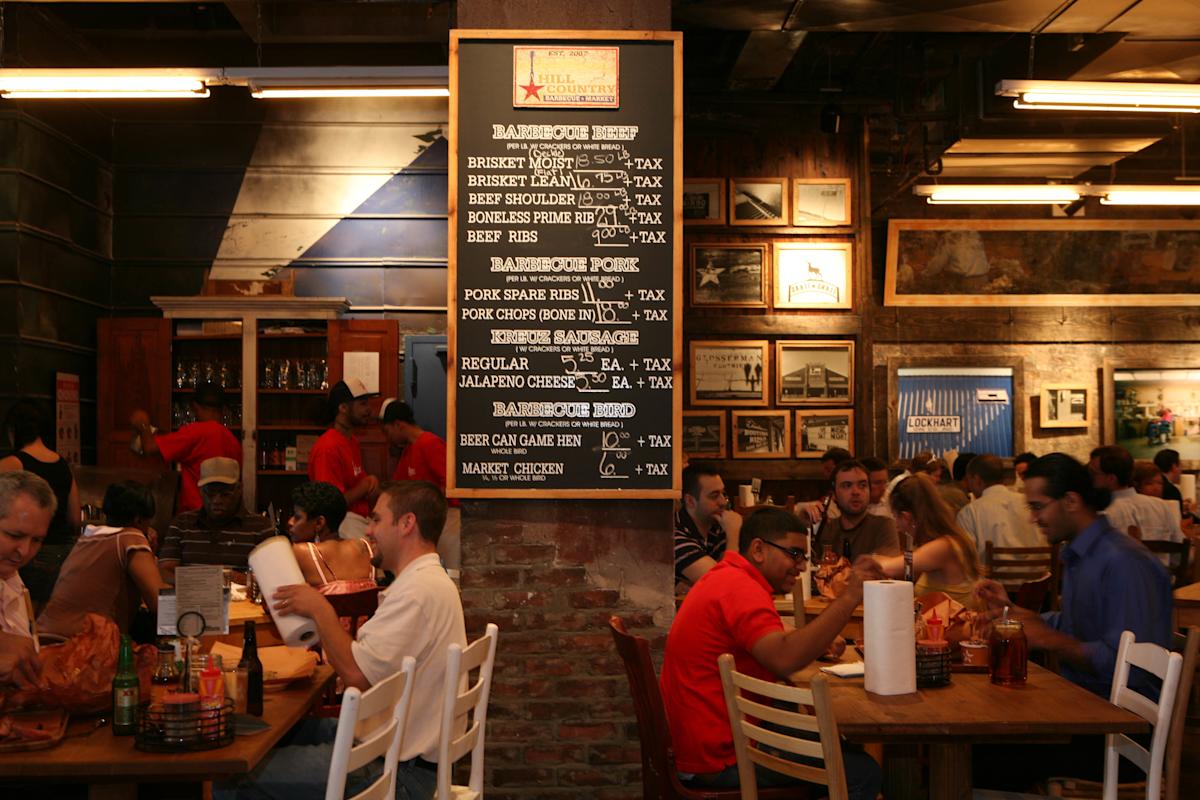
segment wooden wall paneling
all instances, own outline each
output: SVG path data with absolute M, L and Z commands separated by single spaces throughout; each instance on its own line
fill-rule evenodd
M 170 427 L 171 379 L 171 320 L 159 318 L 100 319 L 98 326 L 99 347 L 97 360 L 98 414 L 97 437 L 99 466 L 152 468 L 153 462 L 140 458 L 128 449 L 132 435 L 128 418 L 136 408 L 144 408 L 158 427 Z
M 343 355 L 348 352 L 374 352 L 379 354 L 379 381 L 380 397 L 372 399 L 372 408 L 377 415 L 383 398 L 401 396 L 399 391 L 398 324 L 393 320 L 338 319 L 329 322 L 329 380 L 331 385 L 343 377 Z M 361 443 L 365 470 L 370 473 L 387 479 L 391 476 L 387 441 L 377 424 L 357 433 Z

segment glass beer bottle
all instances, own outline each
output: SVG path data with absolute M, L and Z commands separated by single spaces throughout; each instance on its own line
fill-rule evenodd
M 132 641 L 128 635 L 121 635 L 117 670 L 112 683 L 112 729 L 114 735 L 132 735 L 136 732 L 139 701 L 139 679 L 134 665 Z
M 262 663 L 257 653 L 256 630 L 254 621 L 247 621 L 245 625 L 243 651 L 237 668 L 239 703 L 241 696 L 245 697 L 246 714 L 262 717 L 263 712 L 263 683 L 264 675 Z

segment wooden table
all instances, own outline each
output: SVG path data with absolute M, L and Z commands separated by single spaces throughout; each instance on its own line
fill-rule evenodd
M 1174 591 L 1175 625 L 1177 629 L 1184 626 L 1191 625 L 1200 626 L 1200 582 L 1190 584 Z
M 863 606 L 859 605 L 852 613 L 851 618 L 840 634 L 858 641 L 862 641 Z M 817 616 L 827 609 L 831 601 L 821 597 L 815 597 L 805 601 L 804 608 L 806 619 L 810 620 Z M 783 616 L 794 616 L 794 602 L 792 596 L 779 596 L 774 599 L 776 610 Z
M 993 686 L 987 673 L 954 673 L 950 686 L 897 696 L 883 696 L 866 693 L 862 678 L 830 678 L 832 708 L 841 734 L 851 741 L 863 743 L 890 742 L 927 743 L 930 747 L 930 800 L 969 800 L 972 792 L 972 744 L 988 742 L 1028 742 L 1054 740 L 1080 734 L 1141 733 L 1150 731 L 1143 720 L 1031 662 L 1026 685 L 1018 687 Z M 817 667 L 811 666 L 792 676 L 794 681 L 803 683 L 810 679 Z
M 259 647 L 273 646 L 284 644 L 270 615 L 261 605 L 247 601 L 231 601 L 229 633 L 205 636 L 202 640 L 202 648 L 206 653 L 211 647 L 213 642 L 218 641 L 239 647 L 243 644 L 245 623 L 253 620 L 256 625 L 256 639 Z
M 243 774 L 253 770 L 292 726 L 308 712 L 334 674 L 329 665 L 320 665 L 311 680 L 296 683 L 280 691 L 265 693 L 263 718 L 271 727 L 256 734 L 237 736 L 231 745 L 215 750 L 174 754 L 146 753 L 135 749 L 132 736 L 114 737 L 108 725 L 96 729 L 94 716 L 71 719 L 66 740 L 53 749 L 0 754 L 0 795 L 4 780 L 52 779 L 56 782 L 86 781 L 89 785 L 89 799 L 136 798 L 138 782 L 200 782 Z

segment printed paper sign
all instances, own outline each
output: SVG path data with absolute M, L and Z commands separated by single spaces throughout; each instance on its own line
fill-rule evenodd
M 78 375 L 58 372 L 56 376 L 56 427 L 55 450 L 73 467 L 80 467 L 81 438 L 80 433 L 80 379 Z
M 513 106 L 524 108 L 587 108 L 592 107 L 619 108 L 619 49 L 615 47 L 569 47 L 521 46 L 514 46 L 513 87 Z
M 906 422 L 906 433 L 959 433 L 961 429 L 961 421 L 959 416 L 909 416 Z

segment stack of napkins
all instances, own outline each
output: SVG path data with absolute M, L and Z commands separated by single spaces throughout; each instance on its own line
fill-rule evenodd
M 845 678 L 856 677 L 860 677 L 864 675 L 864 661 L 857 661 L 855 662 L 843 663 L 832 666 L 820 667 L 821 671 L 826 673 Z

